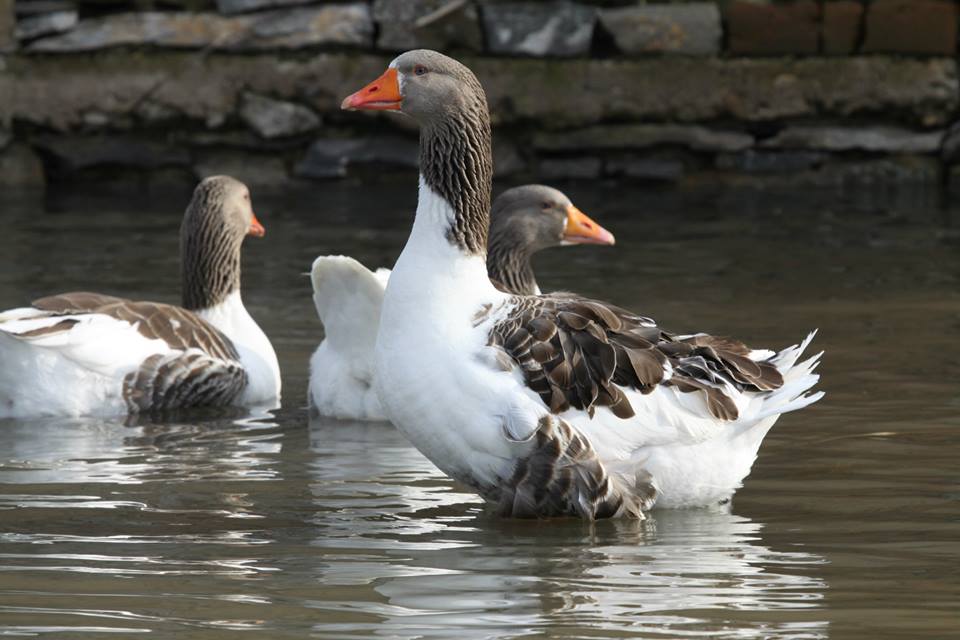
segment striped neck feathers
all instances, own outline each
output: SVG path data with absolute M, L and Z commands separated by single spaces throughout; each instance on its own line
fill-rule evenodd
M 484 94 L 481 89 L 475 98 L 463 108 L 423 127 L 420 140 L 420 171 L 426 184 L 449 204 L 455 214 L 444 234 L 448 241 L 467 255 L 486 255 L 491 195 L 492 169 L 491 140 L 488 110 Z
M 241 260 L 241 247 L 244 237 L 243 233 L 234 233 L 217 214 L 185 218 L 181 233 L 181 267 L 182 307 L 195 311 L 209 309 L 225 302 L 228 297 L 240 289 Z

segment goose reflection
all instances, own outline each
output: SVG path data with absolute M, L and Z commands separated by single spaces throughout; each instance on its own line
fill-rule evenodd
M 816 569 L 826 560 L 808 552 L 775 550 L 763 542 L 763 524 L 725 510 L 658 511 L 645 521 L 624 520 L 590 523 L 571 520 L 517 521 L 499 519 L 490 514 L 473 494 L 449 481 L 387 424 L 313 422 L 309 441 L 315 456 L 310 490 L 320 515 L 314 545 L 337 550 L 337 560 L 316 565 L 314 579 L 326 587 L 349 587 L 359 598 L 307 603 L 314 608 L 354 612 L 349 618 L 366 622 L 315 625 L 316 637 L 383 635 L 398 638 L 449 637 L 453 627 L 461 638 L 564 636 L 564 630 L 679 636 L 816 638 L 828 635 L 824 601 L 827 585 Z M 718 616 L 726 620 L 722 629 L 715 626 Z
M 281 449 L 280 433 L 271 413 L 265 410 L 253 411 L 239 410 L 190 412 L 153 417 L 143 416 L 113 419 L 93 418 L 50 418 L 27 421 L 0 420 L 0 477 L 5 484 L 70 484 L 97 483 L 132 484 L 166 480 L 185 482 L 198 479 L 235 480 L 271 479 L 277 476 L 273 458 Z

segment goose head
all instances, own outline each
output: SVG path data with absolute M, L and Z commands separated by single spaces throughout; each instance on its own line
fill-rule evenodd
M 195 189 L 184 216 L 180 234 L 183 307 L 194 310 L 208 309 L 220 303 L 240 287 L 240 251 L 245 236 L 263 237 L 266 231 L 254 214 L 249 190 L 245 184 L 229 176 L 211 176 L 201 181 Z
M 545 185 L 525 185 L 506 190 L 494 200 L 491 212 L 491 244 L 509 238 L 530 248 L 532 252 L 556 246 L 580 244 L 615 245 L 614 235 L 598 224 L 577 208 L 563 192 Z
M 388 68 L 380 77 L 343 100 L 341 108 L 348 110 L 374 110 L 397 111 L 412 117 L 423 125 L 455 117 L 460 113 L 474 109 L 478 96 L 483 97 L 483 91 L 475 75 L 464 65 L 453 59 L 434 51 L 420 49 L 403 53 L 391 62 Z
M 614 245 L 614 236 L 574 206 L 568 197 L 559 190 L 543 185 L 525 185 L 507 190 L 498 196 L 492 205 L 487 263 L 488 274 L 498 287 L 508 292 L 526 295 L 540 293 L 531 263 L 533 253 L 552 247 L 577 244 Z

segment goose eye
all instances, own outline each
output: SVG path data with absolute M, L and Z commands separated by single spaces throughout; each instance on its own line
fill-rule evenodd
M 426 67 L 420 64 L 415 65 L 413 70 L 415 75 L 420 76 L 425 75 L 428 71 Z
M 547 201 L 543 201 L 541 204 L 542 209 L 545 210 L 551 208 L 551 203 Z

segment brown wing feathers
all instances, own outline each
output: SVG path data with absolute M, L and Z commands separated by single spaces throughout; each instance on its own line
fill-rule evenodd
M 516 297 L 513 314 L 493 327 L 489 343 L 503 348 L 522 368 L 527 383 L 555 414 L 573 407 L 593 413 L 596 406 L 606 406 L 621 419 L 634 416 L 634 410 L 620 388 L 632 388 L 648 394 L 659 384 L 674 386 L 682 392 L 704 392 L 710 413 L 720 419 L 731 420 L 737 417 L 736 404 L 723 392 L 728 384 L 741 391 L 764 391 L 778 388 L 783 382 L 780 372 L 770 362 L 755 362 L 748 357 L 749 348 L 735 340 L 701 334 L 684 338 L 676 338 L 658 328 L 653 321 L 614 306 L 564 293 L 537 297 Z
M 162 340 L 172 349 L 172 353 L 150 355 L 124 378 L 123 394 L 131 411 L 161 410 L 200 406 L 218 406 L 228 404 L 242 392 L 247 382 L 247 375 L 239 361 L 239 356 L 233 343 L 221 332 L 192 312 L 172 305 L 134 301 L 89 292 L 76 292 L 43 298 L 32 303 L 35 308 L 57 315 L 68 315 L 92 313 L 101 314 L 131 323 L 145 338 Z M 66 318 L 56 324 L 36 330 L 48 332 L 67 330 L 79 321 Z
M 172 305 L 158 303 L 135 301 L 91 292 L 73 292 L 39 299 L 32 303 L 35 308 L 58 315 L 85 313 L 103 314 L 135 325 L 140 334 L 147 338 L 164 340 L 172 349 L 185 350 L 191 348 L 200 349 L 213 357 L 228 360 L 238 360 L 239 356 L 232 342 L 218 330 L 192 312 Z

